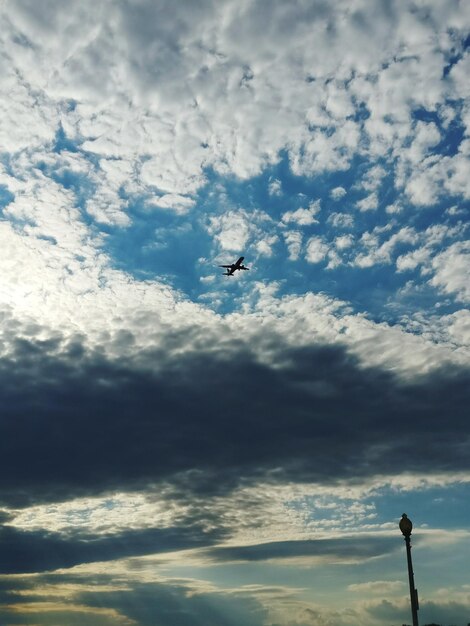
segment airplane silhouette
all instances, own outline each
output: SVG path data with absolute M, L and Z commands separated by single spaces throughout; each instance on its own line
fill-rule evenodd
M 250 269 L 241 264 L 243 263 L 244 258 L 242 255 L 234 264 L 226 265 L 219 265 L 219 267 L 221 267 L 226 268 L 227 272 L 222 275 L 229 276 L 233 276 L 235 271 L 238 270 L 248 270 Z

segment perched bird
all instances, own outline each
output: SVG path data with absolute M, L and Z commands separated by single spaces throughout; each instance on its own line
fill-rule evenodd
M 399 523 L 399 527 L 401 531 L 404 536 L 410 536 L 412 531 L 413 525 L 411 521 L 404 512 Z

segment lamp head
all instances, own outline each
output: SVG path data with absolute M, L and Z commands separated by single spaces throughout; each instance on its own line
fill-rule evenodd
M 412 531 L 413 525 L 411 521 L 404 512 L 399 523 L 399 527 L 402 533 L 405 537 L 409 537 L 410 536 Z

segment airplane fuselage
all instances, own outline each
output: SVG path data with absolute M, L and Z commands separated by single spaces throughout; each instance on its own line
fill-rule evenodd
M 235 271 L 238 270 L 250 270 L 242 264 L 245 257 L 241 256 L 235 263 L 227 265 L 220 265 L 220 267 L 222 267 L 226 269 L 226 271 L 223 275 L 229 276 L 233 276 Z

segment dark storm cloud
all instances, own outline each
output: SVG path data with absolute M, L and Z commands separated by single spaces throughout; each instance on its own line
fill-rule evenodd
M 28 614 L 35 624 L 57 625 L 70 624 L 86 624 L 99 625 L 116 624 L 116 614 L 127 617 L 141 626 L 207 626 L 211 624 L 219 626 L 260 626 L 265 623 L 266 609 L 254 598 L 242 593 L 210 592 L 175 582 L 142 584 L 127 582 L 125 590 L 112 576 L 93 574 L 93 591 L 80 589 L 84 584 L 90 589 L 89 581 L 83 577 L 60 573 L 39 575 L 31 579 L 26 578 L 0 582 L 0 599 L 14 610 L 0 609 L 0 623 L 25 624 L 25 615 L 21 611 L 19 620 L 13 605 L 29 603 Z M 68 600 L 69 611 L 65 605 L 62 610 L 48 610 L 40 604 L 47 601 L 57 602 L 57 596 L 48 596 L 48 589 L 57 584 L 68 585 L 74 598 Z M 96 610 L 110 609 L 114 612 L 108 616 L 93 612 Z M 37 612 L 33 604 L 38 604 Z M 111 589 L 116 584 L 116 590 Z
M 27 592 L 31 587 L 31 582 L 27 580 L 14 579 L 13 581 L 6 578 L 0 578 L 0 606 L 7 604 L 12 604 L 16 602 L 21 601 L 18 592 L 21 592 L 22 595 L 27 593 Z
M 469 467 L 467 418 L 470 396 L 469 371 L 451 367 L 407 384 L 380 370 L 362 367 L 341 347 L 285 348 L 282 352 L 283 368 L 260 364 L 248 350 L 234 344 L 221 354 L 182 354 L 177 361 L 166 358 L 164 349 L 139 356 L 159 367 L 156 374 L 129 361 L 111 362 L 97 352 L 91 355 L 74 345 L 18 340 L 14 357 L 0 362 L 0 482 L 2 503 L 15 506 L 101 492 L 108 489 L 132 489 L 163 479 L 200 494 L 223 493 L 240 483 L 263 477 L 273 469 L 278 479 L 329 481 L 393 472 L 462 470 Z M 175 336 L 167 340 L 183 346 L 195 337 Z
M 343 561 L 350 561 L 378 556 L 392 552 L 397 549 L 397 540 L 392 537 L 346 537 L 327 539 L 271 542 L 262 544 L 239 546 L 216 547 L 206 552 L 217 561 L 260 561 L 272 559 L 279 559 L 305 557 L 320 557 L 325 556 Z
M 45 572 L 68 568 L 81 564 L 176 551 L 197 548 L 206 548 L 202 554 L 217 562 L 234 561 L 260 561 L 274 559 L 327 556 L 345 561 L 370 558 L 392 552 L 397 549 L 397 540 L 387 537 L 348 537 L 314 540 L 272 542 L 256 545 L 207 548 L 228 536 L 229 531 L 221 529 L 208 531 L 197 525 L 187 527 L 180 526 L 166 529 L 151 528 L 127 531 L 106 536 L 71 534 L 64 536 L 58 533 L 42 531 L 25 531 L 3 526 L 0 530 L 0 574 L 13 574 Z M 0 587 L 0 599 L 3 592 Z
M 86 605 L 113 608 L 142 626 L 205 626 L 209 625 L 226 626 L 260 626 L 265 623 L 266 611 L 255 599 L 241 594 L 211 593 L 187 593 L 193 591 L 182 585 L 159 584 L 132 585 L 130 592 L 91 593 L 81 594 L 80 600 Z
M 0 574 L 31 573 L 72 567 L 78 564 L 109 560 L 152 553 L 162 553 L 210 545 L 224 536 L 222 531 L 204 532 L 201 527 L 160 529 L 156 528 L 134 531 L 128 531 L 103 537 L 65 537 L 55 533 L 38 531 L 34 532 L 27 532 L 4 526 L 0 531 Z

